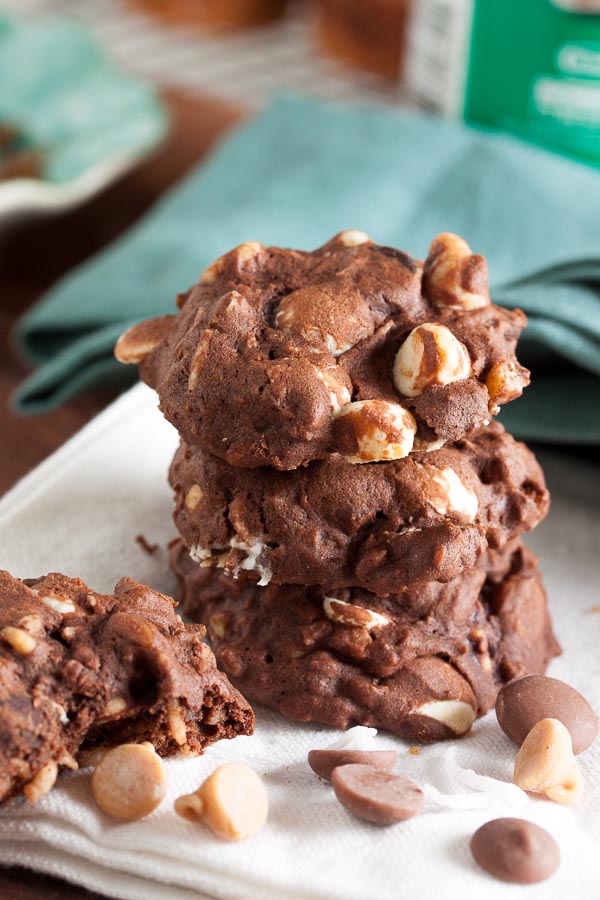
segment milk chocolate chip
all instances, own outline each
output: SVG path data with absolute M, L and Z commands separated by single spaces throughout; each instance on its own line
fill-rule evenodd
M 331 782 L 332 771 L 337 767 L 353 764 L 362 764 L 378 769 L 389 771 L 393 769 L 397 761 L 397 752 L 383 750 L 377 751 L 343 750 L 322 749 L 309 751 L 308 762 L 312 770 L 320 777 Z
M 558 869 L 560 862 L 560 851 L 555 841 L 547 831 L 535 824 L 526 820 L 515 818 L 500 818 L 488 822 L 477 830 L 471 840 L 471 851 L 476 862 L 487 872 L 500 880 L 521 884 L 532 884 L 546 880 Z
M 354 816 L 379 825 L 390 825 L 409 818 L 420 812 L 423 805 L 423 794 L 417 785 L 400 775 L 367 765 L 351 764 L 336 767 L 332 773 L 332 784 L 337 798 Z
M 583 696 L 572 687 L 559 680 L 539 675 L 529 675 L 514 680 L 505 685 L 499 692 L 496 703 L 496 712 L 499 724 L 505 733 L 518 744 L 522 743 L 529 732 L 541 720 L 547 718 L 559 719 L 570 732 L 573 746 L 573 753 L 579 754 L 590 746 L 598 734 L 599 719 Z

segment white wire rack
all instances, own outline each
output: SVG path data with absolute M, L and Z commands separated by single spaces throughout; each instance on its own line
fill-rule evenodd
M 399 88 L 386 84 L 375 76 L 353 70 L 319 55 L 314 46 L 312 12 L 307 4 L 300 2 L 279 23 L 234 33 L 208 35 L 197 29 L 164 26 L 123 0 L 0 0 L 0 9 L 28 16 L 55 14 L 69 16 L 90 28 L 119 64 L 157 84 L 169 84 L 185 91 L 205 93 L 253 108 L 259 108 L 275 91 L 290 90 L 326 99 L 395 106 L 405 100 Z

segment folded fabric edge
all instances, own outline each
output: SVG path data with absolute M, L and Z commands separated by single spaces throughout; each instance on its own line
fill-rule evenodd
M 81 337 L 56 356 L 43 364 L 20 384 L 11 397 L 11 407 L 19 413 L 32 414 L 53 410 L 81 392 L 93 389 L 112 390 L 128 387 L 136 380 L 137 374 L 135 367 L 127 367 L 117 362 L 113 355 L 113 348 L 119 336 L 132 322 L 116 323 Z
M 36 841 L 26 842 L 8 841 L 0 840 L 0 864 L 7 866 L 22 866 L 44 874 L 50 875 L 118 900 L 138 900 L 142 896 L 149 900 L 215 900 L 205 894 L 201 894 L 197 891 L 157 882 L 126 872 L 111 870 L 99 864 L 51 847 Z
M 537 441 L 565 446 L 574 445 L 600 445 L 600 415 L 598 411 L 598 395 L 600 384 L 598 377 L 579 372 L 553 375 L 539 375 L 519 399 L 502 408 L 499 420 L 517 438 L 529 441 Z
M 553 320 L 534 315 L 530 315 L 524 335 L 530 346 L 536 346 L 541 349 L 552 352 L 556 355 L 557 371 L 560 367 L 560 361 L 565 360 L 574 365 L 583 375 L 600 376 L 600 345 L 598 341 L 581 332 L 575 327 L 569 327 Z M 536 382 L 541 375 L 534 372 L 533 378 Z
M 112 340 L 113 346 L 119 336 L 131 325 L 141 320 L 143 316 L 134 317 L 130 316 L 123 320 L 113 320 L 106 322 L 87 323 L 75 322 L 66 325 L 60 318 L 40 318 L 40 312 L 44 306 L 43 298 L 16 321 L 10 334 L 11 344 L 16 354 L 31 366 L 40 366 L 49 365 L 64 354 L 94 355 L 96 345 L 105 340 Z
M 50 412 L 58 408 L 77 395 L 86 391 L 99 390 L 111 393 L 125 389 L 134 384 L 137 379 L 137 372 L 133 367 L 126 368 L 113 359 L 106 358 L 90 362 L 84 367 L 78 370 L 77 374 L 65 381 L 58 381 L 51 376 L 45 366 L 20 385 L 11 398 L 11 406 L 17 412 L 24 415 L 32 415 Z

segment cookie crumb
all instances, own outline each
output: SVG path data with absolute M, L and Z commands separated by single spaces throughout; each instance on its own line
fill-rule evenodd
M 411 754 L 416 756 L 420 754 L 421 750 L 422 749 L 418 746 L 412 746 L 407 749 L 407 753 Z
M 159 549 L 159 544 L 151 544 L 142 533 L 135 536 L 136 541 L 142 549 L 145 552 L 152 557 Z

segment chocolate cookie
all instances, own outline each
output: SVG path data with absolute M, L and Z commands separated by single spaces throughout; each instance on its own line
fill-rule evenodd
M 358 588 L 328 593 L 320 587 L 276 586 L 260 587 L 247 579 L 231 580 L 215 571 L 192 562 L 184 545 L 177 541 L 171 549 L 171 563 L 180 580 L 184 610 L 191 618 L 205 622 L 220 666 L 249 699 L 273 707 L 292 720 L 320 722 L 344 729 L 357 724 L 380 727 L 411 740 L 431 741 L 467 732 L 475 718 L 491 708 L 501 684 L 524 673 L 541 673 L 559 649 L 553 635 L 544 592 L 534 555 L 518 542 L 493 557 L 494 579 L 487 579 L 485 557 L 481 567 L 467 571 L 449 583 L 430 585 L 427 603 L 414 588 L 383 600 Z
M 515 345 L 526 320 L 522 312 L 498 308 L 490 303 L 486 262 L 456 235 L 442 234 L 434 240 L 424 265 L 399 250 L 375 244 L 363 232 L 345 231 L 312 253 L 265 247 L 257 242 L 243 244 L 217 260 L 203 273 L 198 284 L 179 298 L 180 314 L 146 321 L 124 333 L 114 351 L 124 363 L 139 363 L 142 378 L 159 393 L 161 409 L 187 443 L 198 446 L 237 467 L 268 465 L 291 470 L 338 452 L 354 463 L 388 460 L 462 438 L 480 427 L 502 404 L 520 395 L 530 376 L 515 360 Z
M 149 740 L 159 754 L 198 753 L 217 740 L 252 733 L 254 717 L 251 708 L 216 667 L 214 656 L 202 639 L 205 628 L 183 624 L 170 599 L 126 577 L 117 584 L 114 596 L 96 594 L 81 581 L 56 574 L 25 583 L 4 572 L 0 573 L 0 803 L 22 792 L 33 802 L 52 788 L 60 767 L 77 768 L 80 750 Z
M 432 452 L 415 453 L 406 459 L 357 467 L 338 457 L 287 473 L 268 468 L 242 469 L 232 467 L 196 447 L 181 445 L 171 466 L 170 479 L 176 495 L 175 523 L 195 559 L 206 565 L 219 565 L 235 576 L 248 571 L 258 573 L 262 583 L 319 584 L 332 587 L 359 586 L 384 597 L 416 582 L 447 581 L 474 564 L 487 547 L 500 548 L 510 539 L 537 525 L 547 512 L 549 499 L 540 467 L 525 445 L 516 441 L 496 422 L 469 438 Z

